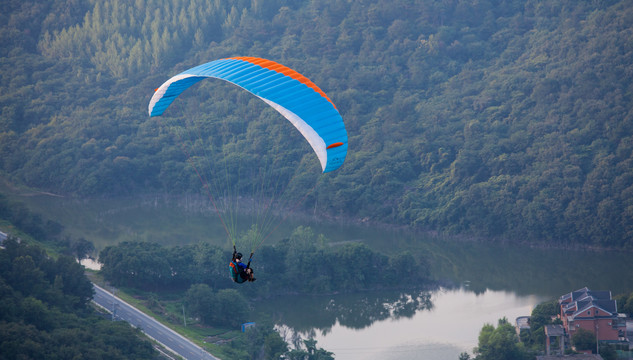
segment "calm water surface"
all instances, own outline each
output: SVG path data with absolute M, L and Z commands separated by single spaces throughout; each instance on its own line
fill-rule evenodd
M 407 307 L 401 293 L 375 293 L 310 297 L 301 301 L 279 300 L 263 305 L 259 308 L 274 316 L 278 321 L 280 333 L 290 340 L 295 331 L 303 337 L 315 337 L 318 346 L 335 353 L 336 359 L 346 360 L 377 359 L 402 359 L 402 357 L 416 359 L 457 359 L 461 352 L 470 352 L 476 345 L 480 329 L 485 323 L 496 324 L 499 318 L 506 317 L 512 321 L 519 316 L 529 314 L 534 306 L 547 299 L 543 296 L 531 295 L 519 296 L 511 292 L 489 290 L 478 294 L 464 287 L 452 289 L 442 288 L 428 292 L 421 292 L 422 301 Z
M 472 349 L 476 346 L 479 331 L 484 323 L 496 324 L 499 318 L 506 317 L 513 319 L 521 315 L 529 314 L 534 306 L 545 299 L 541 296 L 518 296 L 512 293 L 501 291 L 488 291 L 479 295 L 465 289 L 441 290 L 432 292 L 431 299 L 433 305 L 432 309 L 417 311 L 411 318 L 389 319 L 374 323 L 365 329 L 355 330 L 337 323 L 325 334 L 319 333 L 315 338 L 321 346 L 335 353 L 337 359 L 347 360 L 376 359 L 400 359 L 404 358 L 445 359 L 456 360 L 461 352 L 467 351 L 472 354 Z

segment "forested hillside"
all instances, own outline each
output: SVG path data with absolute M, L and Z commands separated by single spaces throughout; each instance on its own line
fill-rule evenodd
M 321 1 L 259 0 L 173 0 L 145 1 L 51 0 L 45 1 L 11 0 L 0 3 L 0 170 L 13 181 L 59 193 L 80 196 L 115 196 L 142 193 L 199 191 L 200 183 L 187 169 L 182 151 L 158 121 L 147 116 L 147 104 L 156 86 L 186 68 L 222 57 L 243 56 L 265 57 L 296 69 L 317 83 L 335 102 L 345 121 L 350 139 L 346 165 L 326 178 L 304 205 L 322 214 L 400 224 L 490 239 L 563 245 L 633 248 L 633 8 L 628 1 L 539 1 L 325 0 Z M 220 118 L 256 120 L 269 115 L 255 97 L 242 98 L 233 88 L 212 83 L 202 86 L 202 95 L 182 98 L 183 107 L 191 106 Z M 235 150 L 244 154 L 263 151 L 259 143 L 235 138 Z M 279 130 L 248 124 L 249 129 L 264 137 Z M 313 153 L 299 152 L 293 156 L 315 157 Z

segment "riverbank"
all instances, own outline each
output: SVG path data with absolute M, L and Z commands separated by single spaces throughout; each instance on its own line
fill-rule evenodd
M 105 246 L 119 241 L 142 240 L 153 240 L 165 245 L 169 239 L 178 236 L 184 237 L 184 243 L 208 241 L 222 246 L 226 237 L 215 210 L 205 196 L 190 194 L 172 194 L 162 193 L 146 194 L 130 197 L 100 198 L 78 198 L 18 188 L 4 181 L 0 191 L 12 191 L 11 197 L 25 203 L 34 211 L 41 213 L 44 217 L 62 223 L 70 236 L 83 237 L 93 242 L 98 250 Z M 421 229 L 402 224 L 379 221 L 375 219 L 350 217 L 340 214 L 336 215 L 316 210 L 304 211 L 295 210 L 276 214 L 279 226 L 270 238 L 273 242 L 288 236 L 296 224 L 311 226 L 335 242 L 358 241 L 358 237 L 346 236 L 349 232 L 337 230 L 333 231 L 320 231 L 320 229 L 331 229 L 354 228 L 355 233 L 379 230 L 392 236 L 411 237 L 463 243 L 473 243 L 523 246 L 540 249 L 605 252 L 614 251 L 624 251 L 633 254 L 633 249 L 627 249 L 586 244 L 539 242 L 526 242 L 519 239 L 510 239 L 499 237 L 485 237 L 468 234 L 447 233 L 431 229 Z M 246 219 L 255 202 L 251 200 L 239 199 L 244 204 L 242 220 Z
M 208 241 L 222 245 L 226 237 L 213 206 L 209 202 L 208 197 L 197 194 L 149 193 L 123 197 L 78 198 L 67 194 L 58 194 L 14 184 L 0 173 L 0 193 L 14 200 L 22 202 L 28 206 L 30 210 L 40 213 L 44 218 L 58 222 L 64 226 L 68 236 L 85 238 L 94 243 L 97 250 L 119 241 L 148 240 L 166 244 L 172 238 L 181 235 L 185 243 Z M 547 241 L 529 242 L 501 237 L 486 237 L 470 234 L 449 233 L 427 228 L 418 228 L 405 224 L 383 221 L 366 217 L 359 218 L 338 214 L 334 215 L 318 207 L 302 210 L 300 208 L 290 211 L 276 210 L 280 226 L 271 236 L 272 242 L 285 237 L 293 228 L 292 224 L 299 224 L 311 226 L 315 228 L 341 228 L 352 227 L 358 230 L 378 230 L 398 236 L 413 237 L 455 242 L 526 246 L 536 248 L 558 250 L 589 251 L 624 251 L 633 254 L 633 249 L 611 247 L 603 245 L 555 242 Z M 340 231 L 322 232 L 334 241 L 358 240 Z M 256 202 L 252 199 L 240 198 L 241 210 L 245 218 Z

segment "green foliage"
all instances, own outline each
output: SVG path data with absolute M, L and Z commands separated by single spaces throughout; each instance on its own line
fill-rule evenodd
M 195 283 L 205 283 L 212 285 L 219 283 L 225 283 L 228 278 L 228 269 L 227 265 L 230 260 L 230 254 L 214 246 L 206 244 L 198 244 L 180 247 L 166 248 L 156 243 L 144 242 L 124 242 L 117 245 L 107 247 L 100 252 L 99 260 L 102 264 L 101 271 L 106 279 L 117 285 L 129 286 L 147 290 L 154 289 L 178 288 L 185 289 Z
M 57 31 L 44 33 L 38 45 L 43 54 L 54 59 L 88 59 L 97 71 L 109 74 L 115 78 L 131 77 L 135 78 L 146 72 L 148 68 L 152 70 L 163 69 L 165 64 L 170 64 L 178 60 L 190 49 L 199 47 L 207 42 L 219 39 L 221 34 L 221 21 L 226 17 L 228 4 L 211 0 L 181 1 L 140 1 L 132 2 L 94 2 L 80 24 Z
M 559 319 L 551 320 L 559 314 L 559 306 L 557 300 L 553 300 L 539 304 L 533 309 L 529 321 L 530 329 L 527 331 L 521 331 L 520 336 L 522 344 L 528 349 L 534 352 L 544 351 L 546 339 L 545 332 L 545 325 L 561 323 Z
M 424 283 L 429 277 L 428 266 L 425 259 L 416 259 L 409 254 L 390 257 L 373 251 L 361 243 L 351 243 L 329 248 L 322 245 L 323 240 L 313 234 L 309 228 L 300 227 L 294 231 L 291 237 L 268 249 L 262 257 L 282 260 L 275 264 L 274 271 L 283 284 L 297 291 L 312 293 L 320 293 L 336 291 L 352 291 L 373 288 L 385 288 L 400 287 Z
M 73 242 L 70 247 L 72 252 L 76 258 L 80 260 L 87 258 L 95 251 L 94 244 L 83 238 L 80 238 Z
M 332 353 L 316 346 L 316 340 L 311 339 L 303 340 L 301 348 L 289 350 L 288 344 L 286 342 L 273 327 L 268 321 L 258 322 L 256 326 L 248 329 L 245 334 L 235 339 L 227 346 L 223 346 L 220 350 L 225 358 L 236 359 L 248 359 L 261 360 L 268 359 L 325 360 L 333 359 Z
M 253 266 L 257 278 L 264 281 L 234 286 L 252 288 L 263 293 L 278 291 L 286 292 L 317 293 L 418 286 L 425 284 L 430 277 L 427 259 L 422 258 L 416 259 L 410 252 L 391 257 L 373 251 L 361 243 L 351 243 L 338 246 L 326 246 L 322 235 L 315 235 L 310 227 L 298 227 L 290 237 L 273 246 L 264 246 L 257 252 Z M 147 290 L 187 289 L 196 284 L 205 284 L 220 291 L 217 295 L 223 294 L 221 289 L 234 285 L 229 278 L 228 264 L 231 258 L 230 253 L 208 244 L 199 244 L 166 248 L 155 243 L 143 242 L 124 242 L 117 245 L 109 246 L 100 252 L 99 259 L 102 264 L 101 271 L 105 279 L 116 285 L 129 286 Z
M 542 303 L 537 305 L 532 311 L 530 319 L 530 327 L 533 331 L 552 323 L 552 317 L 556 317 L 559 313 L 559 306 L 557 300 L 553 300 L 551 301 Z
M 234 289 L 225 289 L 221 290 L 216 293 L 206 284 L 195 284 L 185 293 L 185 302 L 189 310 L 194 316 L 199 317 L 204 324 L 235 328 L 247 321 L 250 313 L 250 305 L 245 297 L 240 293 Z
M 628 315 L 629 317 L 633 316 L 633 291 L 632 293 L 619 295 L 615 298 L 617 302 L 617 308 L 620 313 L 623 313 Z
M 52 248 L 57 252 L 80 260 L 92 256 L 94 251 L 94 245 L 89 241 L 82 238 L 77 239 L 61 236 L 65 227 L 56 221 L 48 220 L 44 221 L 40 214 L 32 212 L 23 203 L 8 200 L 3 194 L 0 194 L 0 219 L 7 221 L 24 233 L 39 242 L 46 244 L 47 247 Z
M 591 331 L 582 328 L 578 328 L 571 337 L 571 342 L 574 347 L 579 351 L 587 351 L 585 350 L 596 351 L 596 338 L 595 334 Z
M 166 258 L 166 250 L 159 245 L 154 243 L 145 242 L 139 243 L 125 242 L 118 246 L 109 246 L 100 252 L 99 258 L 103 265 L 102 269 L 105 279 L 117 281 L 114 283 L 130 286 L 140 287 L 151 286 L 158 286 L 166 284 L 171 280 L 171 271 L 170 266 Z
M 65 240 L 60 237 L 63 230 L 63 226 L 55 221 L 44 221 L 41 215 L 30 211 L 24 204 L 8 200 L 3 194 L 0 194 L 0 218 L 8 221 L 25 233 L 39 240 L 52 243 L 63 244 Z
M 614 360 L 618 359 L 618 355 L 615 349 L 611 345 L 603 344 L 599 346 L 599 353 L 601 357 L 605 360 Z
M 286 356 L 289 360 L 333 360 L 334 358 L 333 353 L 325 350 L 321 348 L 316 348 L 316 340 L 312 339 L 303 340 L 304 350 L 303 348 L 291 350 Z
M 341 111 L 350 136 L 350 152 L 343 168 L 327 177 L 305 203 L 306 209 L 330 216 L 342 215 L 481 237 L 574 246 L 633 248 L 632 104 L 631 95 L 633 52 L 629 39 L 633 21 L 633 10 L 626 1 L 491 1 L 464 2 L 422 0 L 293 2 L 285 0 L 263 1 L 171 0 L 151 1 L 29 0 L 3 2 L 0 11 L 0 168 L 16 181 L 57 192 L 87 196 L 111 196 L 144 192 L 199 192 L 200 185 L 166 126 L 193 115 L 207 120 L 230 119 L 231 124 L 248 130 L 242 138 L 210 139 L 233 150 L 236 157 L 284 155 L 309 164 L 315 156 L 299 151 L 298 137 L 281 145 L 288 153 L 257 139 L 282 133 L 275 124 L 247 125 L 269 116 L 253 98 L 211 81 L 177 101 L 181 107 L 196 110 L 185 114 L 170 111 L 162 121 L 147 118 L 145 111 L 152 90 L 170 76 L 196 64 L 223 57 L 241 55 L 266 57 L 300 70 L 326 91 Z M 244 178 L 239 185 L 247 189 L 250 178 Z
M 92 296 L 92 286 L 83 273 L 83 267 L 72 258 L 67 256 L 60 256 L 55 260 L 48 257 L 43 249 L 34 245 L 25 245 L 10 237 L 2 243 L 5 248 L 0 254 L 3 265 L 1 269 L 3 278 L 9 286 L 27 296 L 31 296 L 35 299 L 45 302 L 50 305 L 59 307 L 66 311 L 85 308 Z
M 281 337 L 278 332 L 274 331 L 267 335 L 264 341 L 264 358 L 269 359 L 276 359 L 280 358 L 282 354 L 286 353 L 288 350 L 288 344 Z
M 155 352 L 150 342 L 141 339 L 140 331 L 123 322 L 110 322 L 94 315 L 87 305 L 92 296 L 92 285 L 83 272 L 83 267 L 69 257 L 61 256 L 56 260 L 49 258 L 42 249 L 36 246 L 19 243 L 11 238 L 4 242 L 6 248 L 0 250 L 0 354 L 2 359 L 79 358 L 102 359 L 154 359 Z
M 518 340 L 514 327 L 504 318 L 499 320 L 497 328 L 490 324 L 487 324 L 483 326 L 479 336 L 478 346 L 475 350 L 476 360 L 493 360 L 514 359 L 518 360 L 523 359 L 528 359 L 532 357 Z

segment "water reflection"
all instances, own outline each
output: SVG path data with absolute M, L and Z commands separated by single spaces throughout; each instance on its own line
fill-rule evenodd
M 610 290 L 614 294 L 629 293 L 633 288 L 633 268 L 631 260 L 631 253 L 619 252 L 595 252 L 575 250 L 531 248 L 523 246 L 503 246 L 503 245 L 445 241 L 441 242 L 429 241 L 420 244 L 432 262 L 432 272 L 439 281 L 449 279 L 457 284 L 469 281 L 469 289 L 476 293 L 484 293 L 486 289 L 512 291 L 520 295 L 536 294 L 554 299 L 568 292 L 587 286 L 593 289 Z
M 477 341 L 479 331 L 485 323 L 496 324 L 499 318 L 506 317 L 511 321 L 518 316 L 530 314 L 533 307 L 545 299 L 538 296 L 520 296 L 512 292 L 487 290 L 478 293 L 462 288 L 442 288 L 431 291 L 387 293 L 348 294 L 342 295 L 286 299 L 282 302 L 274 301 L 279 307 L 275 308 L 273 304 L 267 306 L 267 311 L 275 314 L 280 333 L 292 342 L 293 336 L 299 334 L 303 337 L 314 337 L 318 342 L 318 346 L 335 353 L 337 360 L 378 360 L 399 359 L 403 357 L 445 360 L 456 360 L 462 351 L 471 352 Z
M 439 281 L 447 281 L 458 286 L 466 281 L 470 281 L 469 290 L 481 294 L 488 289 L 510 291 L 523 295 L 536 294 L 552 298 L 586 286 L 593 289 L 611 290 L 613 294 L 627 293 L 633 290 L 633 253 L 621 251 L 594 251 L 548 248 L 537 248 L 520 245 L 486 243 L 471 241 L 461 241 L 431 234 L 400 230 L 387 230 L 368 232 L 372 229 L 359 229 L 355 237 L 374 249 L 388 253 L 405 249 L 412 251 L 416 256 L 428 259 L 430 263 L 432 276 Z
M 433 306 L 430 293 L 426 292 L 419 292 L 415 293 L 401 293 L 376 295 L 370 296 L 366 295 L 360 299 L 351 299 L 347 297 L 338 298 L 338 300 L 332 299 L 326 308 L 325 311 L 333 315 L 333 318 L 337 319 L 340 325 L 353 329 L 361 329 L 370 326 L 375 322 L 390 318 L 394 319 L 407 318 L 411 318 L 418 311 L 431 309 Z
M 297 296 L 290 298 L 276 299 L 258 306 L 257 310 L 272 316 L 276 323 L 283 324 L 304 337 L 314 337 L 318 331 L 322 335 L 327 335 L 336 324 L 351 329 L 358 330 L 366 328 L 378 321 L 393 319 L 411 318 L 419 311 L 429 310 L 433 308 L 430 292 L 417 290 L 409 292 L 393 291 L 370 292 L 361 294 L 352 294 L 321 296 Z

